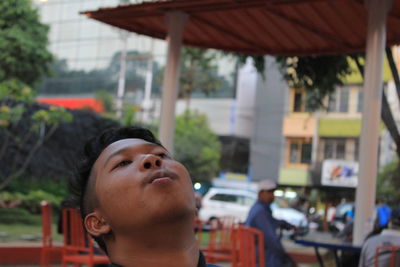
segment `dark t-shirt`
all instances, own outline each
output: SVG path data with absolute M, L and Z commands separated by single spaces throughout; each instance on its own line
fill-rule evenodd
M 200 252 L 199 260 L 198 263 L 197 267 L 219 267 L 219 266 L 211 264 L 207 264 L 205 261 L 204 255 Z M 123 267 L 123 266 L 113 263 L 112 264 L 111 262 L 110 267 Z

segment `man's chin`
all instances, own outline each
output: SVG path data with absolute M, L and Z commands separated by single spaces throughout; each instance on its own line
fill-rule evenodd
M 195 213 L 195 208 L 192 208 L 187 205 L 176 205 L 154 212 L 154 215 L 152 219 L 152 222 L 163 223 L 176 223 L 185 222 L 186 220 L 191 221 L 195 220 L 194 219 Z

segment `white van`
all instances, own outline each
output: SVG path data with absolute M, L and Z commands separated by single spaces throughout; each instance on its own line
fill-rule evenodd
M 257 194 L 253 192 L 244 190 L 237 189 L 221 188 L 210 188 L 202 200 L 202 206 L 199 212 L 199 217 L 201 220 L 208 221 L 214 219 L 212 218 L 227 216 L 233 216 L 239 219 L 239 221 L 243 222 L 246 220 L 249 210 L 254 203 L 257 199 Z
M 202 203 L 202 207 L 199 212 L 199 217 L 201 220 L 208 221 L 213 219 L 213 218 L 225 216 L 234 216 L 241 222 L 245 222 L 250 209 L 257 199 L 257 193 L 253 191 L 225 188 L 216 188 L 214 187 L 209 189 L 209 190 L 203 198 Z M 300 228 L 307 227 L 308 223 L 305 215 L 302 213 L 294 209 L 286 207 L 280 207 L 277 201 L 271 205 L 274 218 L 284 220 Z

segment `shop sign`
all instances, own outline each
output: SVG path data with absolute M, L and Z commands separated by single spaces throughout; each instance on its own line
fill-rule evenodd
M 359 166 L 358 162 L 352 161 L 339 160 L 331 159 L 327 159 L 323 161 L 322 170 L 321 184 L 327 186 L 350 187 L 357 187 L 358 178 Z

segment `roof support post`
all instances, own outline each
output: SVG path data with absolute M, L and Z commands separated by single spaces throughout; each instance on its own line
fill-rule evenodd
M 179 81 L 180 63 L 182 40 L 183 32 L 188 16 L 188 15 L 181 12 L 169 12 L 167 16 L 168 35 L 166 40 L 168 44 L 167 53 L 167 60 L 164 74 L 162 90 L 161 117 L 160 117 L 159 136 L 160 140 L 165 148 L 171 153 L 173 153 L 173 143 L 175 127 L 175 106 L 177 98 Z
M 364 93 L 362 119 L 362 124 L 359 157 L 360 160 L 358 186 L 356 192 L 355 220 L 353 234 L 353 245 L 361 245 L 366 235 L 372 230 L 374 215 L 374 208 L 376 192 L 376 182 L 378 162 L 378 152 L 380 124 L 381 101 L 382 93 L 383 59 L 386 42 L 386 17 L 391 4 L 391 0 L 367 0 L 366 4 L 368 12 L 368 26 L 366 52 L 366 64 L 364 84 Z
M 117 92 L 116 107 L 116 114 L 117 118 L 121 118 L 122 116 L 123 105 L 123 101 L 125 93 L 126 73 L 127 48 L 128 34 L 130 33 L 123 30 L 120 30 L 120 37 L 122 42 L 122 46 L 120 58 L 120 66 L 118 84 Z

